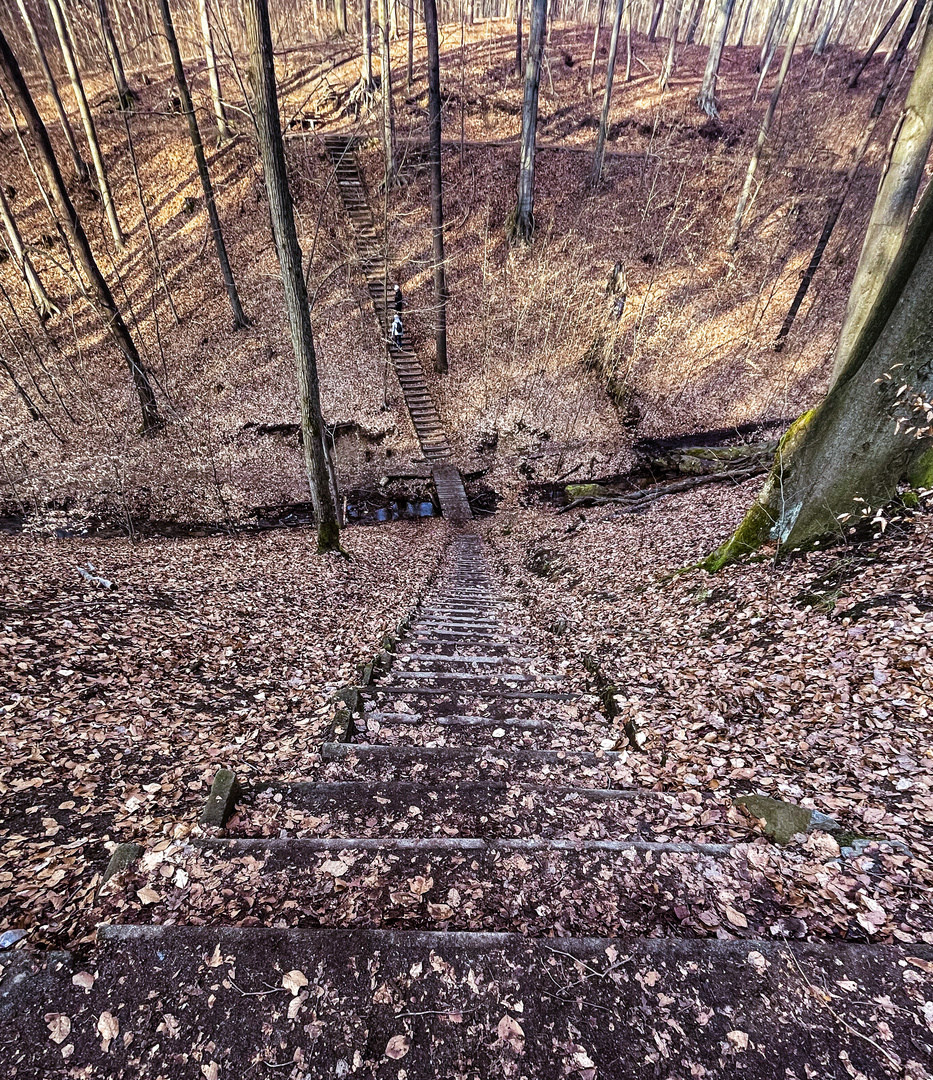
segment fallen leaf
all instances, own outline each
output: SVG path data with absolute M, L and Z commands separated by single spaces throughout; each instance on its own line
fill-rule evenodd
M 291 992 L 293 996 L 297 995 L 301 989 L 308 985 L 308 980 L 301 970 L 292 970 L 282 976 L 282 984 L 285 989 Z
M 738 1050 L 742 1051 L 746 1050 L 749 1044 L 749 1037 L 747 1033 L 739 1030 L 733 1030 L 727 1034 L 728 1041 Z
M 506 1014 L 500 1020 L 497 1026 L 497 1032 L 499 1039 L 509 1044 L 515 1053 L 519 1054 L 523 1052 L 525 1039 L 523 1029 L 510 1015 Z
M 72 978 L 73 985 L 86 990 L 90 990 L 93 986 L 96 978 L 90 972 L 83 971 L 75 974 Z
M 43 1017 L 49 1029 L 51 1040 L 57 1044 L 63 1043 L 70 1033 L 71 1029 L 71 1020 L 69 1016 L 61 1013 L 48 1013 Z
M 408 1053 L 411 1046 L 411 1039 L 406 1035 L 394 1035 L 389 1040 L 386 1047 L 385 1053 L 387 1057 L 397 1060 L 402 1058 Z
M 98 1019 L 97 1030 L 102 1038 L 102 1051 L 106 1053 L 109 1049 L 111 1041 L 116 1038 L 119 1034 L 120 1027 L 118 1019 L 109 1011 L 103 1011 Z

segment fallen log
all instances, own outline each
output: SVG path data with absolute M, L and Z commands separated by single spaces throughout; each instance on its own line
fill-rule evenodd
M 632 510 L 637 510 L 664 496 L 710 484 L 731 481 L 738 483 L 757 475 L 762 475 L 768 471 L 769 465 L 760 463 L 745 468 L 689 477 L 671 482 L 623 494 L 614 494 L 605 496 L 587 495 L 574 500 L 558 510 L 560 514 L 581 506 L 598 506 L 612 503 L 627 506 Z

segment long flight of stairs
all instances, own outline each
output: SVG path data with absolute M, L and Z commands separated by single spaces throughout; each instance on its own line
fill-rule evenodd
M 795 941 L 742 930 L 736 913 L 766 910 L 777 922 L 794 920 L 796 906 L 759 873 L 749 822 L 711 793 L 673 793 L 623 785 L 625 754 L 599 748 L 611 733 L 579 673 L 547 658 L 542 636 L 492 575 L 479 537 L 465 529 L 454 536 L 443 570 L 372 680 L 358 689 L 342 738 L 310 753 L 305 778 L 244 785 L 224 828 L 199 834 L 182 826 L 107 884 L 100 899 L 97 950 L 89 961 L 58 953 L 15 959 L 0 985 L 0 1049 L 7 1048 L 3 1076 L 221 1077 L 540 1078 L 731 1077 L 768 1078 L 928 1076 L 933 1046 L 922 1003 L 933 999 L 933 948 Z M 709 913 L 732 933 L 709 934 Z
M 389 355 L 400 384 L 405 402 L 424 456 L 434 467 L 434 478 L 442 513 L 457 525 L 470 519 L 469 505 L 459 472 L 452 463 L 452 451 L 426 381 L 422 364 L 407 333 L 399 344 L 391 340 L 390 329 L 394 314 L 392 299 L 395 283 L 388 266 L 385 238 L 380 235 L 368 201 L 366 188 L 356 157 L 356 139 L 352 136 L 335 134 L 324 137 L 324 146 L 334 172 L 337 188 L 348 219 L 356 247 L 361 271 L 365 279 L 380 329 L 386 340 Z

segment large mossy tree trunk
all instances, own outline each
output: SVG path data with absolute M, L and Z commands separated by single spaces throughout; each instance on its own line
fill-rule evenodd
M 203 192 L 214 244 L 229 302 L 233 313 L 234 329 L 246 328 L 249 323 L 242 308 L 225 244 L 203 145 L 186 77 L 170 11 L 168 0 L 158 0 L 158 5 L 172 62 L 174 77 L 182 111 L 186 118 L 197 169 Z
M 522 125 L 516 206 L 513 219 L 509 225 L 510 238 L 525 243 L 531 243 L 534 231 L 534 185 L 535 151 L 540 77 L 547 18 L 547 0 L 531 0 L 532 9 L 525 71 L 522 113 Z
M 59 218 L 89 285 L 89 297 L 96 305 L 110 335 L 125 358 L 140 405 L 143 430 L 149 432 L 161 426 L 155 396 L 133 339 L 114 300 L 112 293 L 96 262 L 81 221 L 70 198 L 48 134 L 23 77 L 18 63 L 0 29 L 0 68 L 24 116 L 26 125 L 40 158 L 47 188 Z
M 894 130 L 889 156 L 868 225 L 834 358 L 833 379 L 837 378 L 846 365 L 848 356 L 900 246 L 908 225 L 933 138 L 933 7 L 928 12 L 919 55 L 910 88 Z
M 441 155 L 441 107 L 438 28 L 436 0 L 424 0 L 424 13 L 428 58 L 427 64 L 429 119 L 430 192 L 432 226 L 434 291 L 435 295 L 435 343 L 436 347 L 435 368 L 439 373 L 446 373 L 448 369 L 446 315 L 448 295 L 447 291 L 445 261 Z
M 842 372 L 820 406 L 796 420 L 782 440 L 769 478 L 735 534 L 702 564 L 711 572 L 770 543 L 777 543 L 779 553 L 812 547 L 825 541 L 843 539 L 851 528 L 883 507 L 894 497 L 898 484 L 906 479 L 920 486 L 933 486 L 933 433 L 924 406 L 933 399 L 933 199 L 933 187 L 928 187 Z
M 267 0 L 244 0 L 244 12 L 250 61 L 250 82 L 274 240 L 281 272 L 291 335 L 296 361 L 304 458 L 317 525 L 319 552 L 340 550 L 340 541 L 336 492 L 331 488 L 324 440 L 325 436 L 308 298 L 287 175 L 285 156 L 277 98 L 272 41 Z
M 718 108 L 716 96 L 716 89 L 719 67 L 734 7 L 735 0 L 719 0 L 716 17 L 716 21 L 698 101 L 699 108 L 711 118 L 718 118 Z

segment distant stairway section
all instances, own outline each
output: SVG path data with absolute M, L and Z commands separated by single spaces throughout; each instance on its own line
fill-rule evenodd
M 392 287 L 384 242 L 380 237 L 367 198 L 365 185 L 357 163 L 354 136 L 332 135 L 324 137 L 324 144 L 335 174 L 338 190 L 349 219 L 363 273 L 381 332 L 388 343 L 389 354 L 399 380 L 406 405 L 425 458 L 434 465 L 434 479 L 443 515 L 456 524 L 471 520 L 472 516 L 459 472 L 450 462 L 452 452 L 425 379 L 422 365 L 406 333 L 400 346 L 391 341 L 390 329 L 394 312 L 386 289 Z

